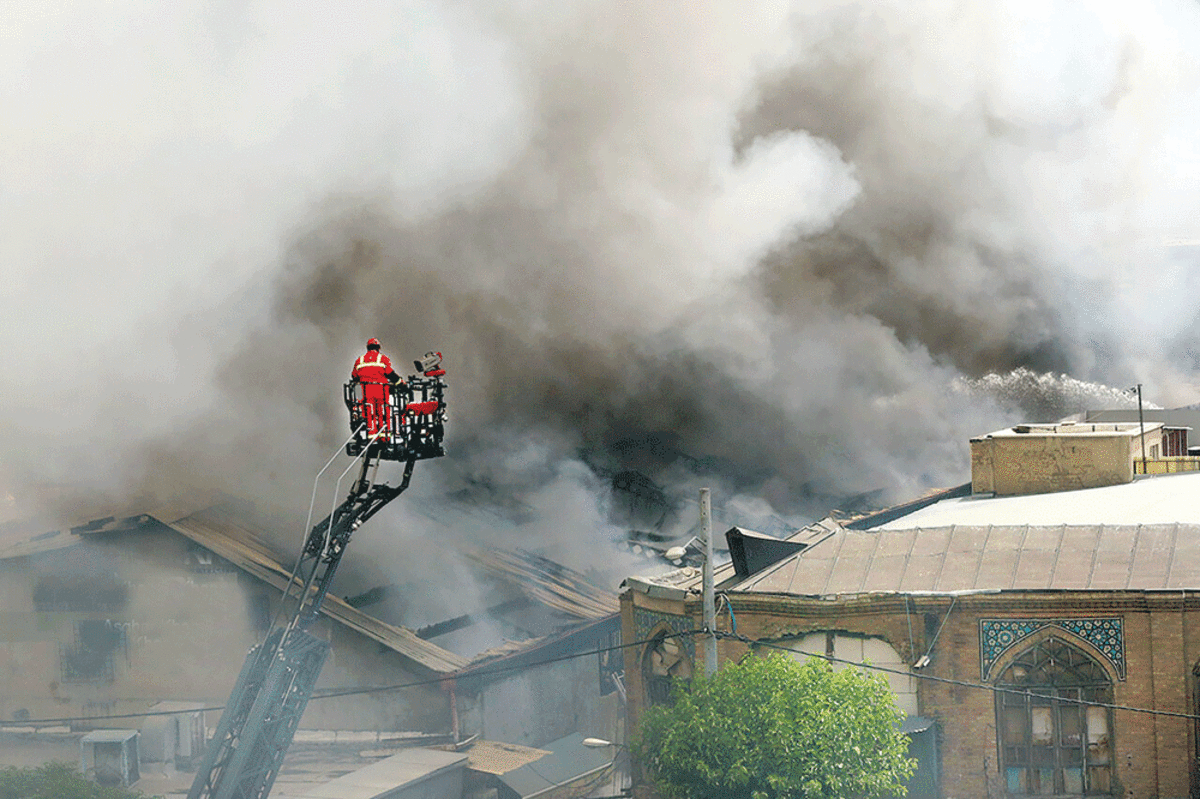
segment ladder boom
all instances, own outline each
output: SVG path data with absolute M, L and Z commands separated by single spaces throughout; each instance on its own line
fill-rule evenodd
M 187 799 L 267 799 L 331 647 L 308 630 L 317 619 L 353 532 L 408 488 L 416 461 L 445 455 L 442 443 L 445 417 L 444 386 L 439 354 L 437 364 L 422 375 L 408 378 L 409 389 L 399 398 L 412 398 L 414 390 L 423 401 L 402 406 L 394 393 L 386 435 L 367 440 L 361 439 L 361 416 L 351 406 L 352 438 L 346 452 L 361 460 L 360 471 L 346 499 L 311 529 L 283 594 L 278 614 L 263 642 L 250 650 L 208 749 L 200 762 Z M 402 479 L 395 486 L 375 481 L 381 460 L 403 461 Z M 350 383 L 343 392 L 350 406 L 353 396 Z

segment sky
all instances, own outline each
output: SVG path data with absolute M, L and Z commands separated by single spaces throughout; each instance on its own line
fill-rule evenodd
M 454 535 L 546 547 L 575 567 L 592 557 L 594 540 L 620 533 L 611 515 L 613 475 L 634 469 L 683 499 L 710 485 L 730 523 L 807 519 L 855 496 L 890 502 L 969 479 L 967 439 L 1011 423 L 1130 403 L 1129 385 L 1165 408 L 1199 401 L 1195 324 L 1200 230 L 1200 7 L 1193 3 L 953 2 L 947 0 L 589 3 L 400 0 L 356 3 L 199 0 L 175 3 L 13 0 L 0 24 L 0 193 L 4 385 L 0 423 L 4 483 L 65 515 L 224 494 L 303 514 L 315 474 L 348 434 L 340 387 L 367 337 L 378 337 L 398 367 L 429 350 L 444 352 L 450 390 L 449 458 L 419 466 L 412 493 L 424 503 L 376 517 L 383 533 L 364 550 L 373 559 L 434 544 L 428 503 L 454 503 L 478 520 Z

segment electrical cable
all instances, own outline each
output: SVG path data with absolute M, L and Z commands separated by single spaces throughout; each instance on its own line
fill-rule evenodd
M 152 716 L 178 715 L 182 712 L 218 711 L 224 709 L 224 705 L 202 707 L 184 711 L 147 711 L 131 713 L 109 714 L 81 717 L 65 717 L 12 720 L 0 720 L 0 729 L 7 727 L 25 727 L 37 725 L 59 725 L 75 722 L 89 722 L 99 720 L 138 718 Z M 573 653 L 511 666 L 498 665 L 492 668 L 472 672 L 464 677 L 486 677 L 533 668 L 558 662 L 607 653 L 644 645 L 660 639 L 656 636 L 652 638 Z M 326 689 L 314 692 L 309 701 L 385 692 L 439 684 L 457 678 L 452 674 L 421 680 L 377 686 L 369 686 L 341 689 Z M 701 634 L 700 630 L 690 630 L 665 636 L 671 638 Z
M 793 649 L 777 643 L 778 639 L 754 639 L 744 635 L 730 632 L 693 629 L 662 636 L 668 638 L 680 638 L 714 634 L 719 638 L 736 640 L 753 648 L 765 648 L 851 666 L 865 670 L 911 677 L 916 679 L 1001 694 L 1037 695 L 1034 690 L 1004 687 L 891 668 L 864 662 L 853 661 L 826 654 Z M 541 666 L 645 645 L 661 639 L 656 637 L 508 666 L 498 665 L 492 668 L 474 671 L 464 677 L 483 678 L 531 669 Z M 457 678 L 451 674 L 427 679 L 386 685 L 326 690 L 312 694 L 310 701 L 386 692 L 437 684 Z M 182 711 L 145 711 L 137 713 L 113 714 L 83 717 L 60 717 L 14 721 L 0 720 L 0 727 L 25 727 L 37 725 L 60 725 L 70 723 L 164 715 L 177 715 Z M 1059 702 L 1182 719 L 1200 720 L 1200 715 L 1085 700 L 1056 697 Z M 211 706 L 183 712 L 224 710 L 224 706 Z
M 780 651 L 814 657 L 863 669 L 912 677 L 917 679 L 1003 694 L 1024 696 L 1028 695 L 1041 696 L 1035 690 L 1014 688 L 977 683 L 916 672 L 890 668 L 862 662 L 852 661 L 821 653 L 810 653 L 788 648 L 765 639 L 755 640 L 739 635 L 717 631 L 717 637 L 732 638 L 752 646 L 775 649 Z M 1053 697 L 1057 702 L 1087 706 L 1092 706 L 1139 713 L 1194 720 L 1200 720 L 1200 715 L 1184 713 L 1062 697 Z

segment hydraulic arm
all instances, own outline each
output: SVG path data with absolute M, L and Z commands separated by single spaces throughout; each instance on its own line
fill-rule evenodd
M 329 643 L 307 631 L 316 619 L 352 533 L 408 487 L 416 460 L 442 456 L 445 417 L 444 386 L 440 354 L 431 353 L 416 364 L 421 372 L 390 391 L 384 411 L 376 408 L 371 412 L 386 414 L 387 422 L 373 437 L 364 436 L 361 387 L 348 383 L 344 392 L 354 432 L 345 450 L 362 463 L 347 498 L 309 532 L 272 627 L 263 642 L 250 650 L 190 790 L 187 799 L 267 799 L 329 651 Z M 395 486 L 375 481 L 382 460 L 404 462 L 403 476 Z

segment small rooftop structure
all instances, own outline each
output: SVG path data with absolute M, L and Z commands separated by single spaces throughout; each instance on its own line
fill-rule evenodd
M 731 559 L 738 577 L 743 579 L 788 555 L 804 549 L 808 544 L 804 542 L 776 538 L 735 526 L 725 533 L 731 555 Z
M 191 769 L 203 754 L 205 743 L 205 718 L 204 703 L 191 701 L 160 701 L 150 707 L 140 726 L 140 756 L 143 761 L 149 763 L 164 763 L 179 769 Z
M 1066 422 L 1055 424 L 1024 424 L 996 431 L 983 437 L 970 440 L 972 467 L 972 494 L 1014 495 L 1053 492 L 1127 483 L 1133 480 L 1136 460 L 1145 458 L 1156 459 L 1163 453 L 1162 422 L 1134 423 L 1087 423 Z

